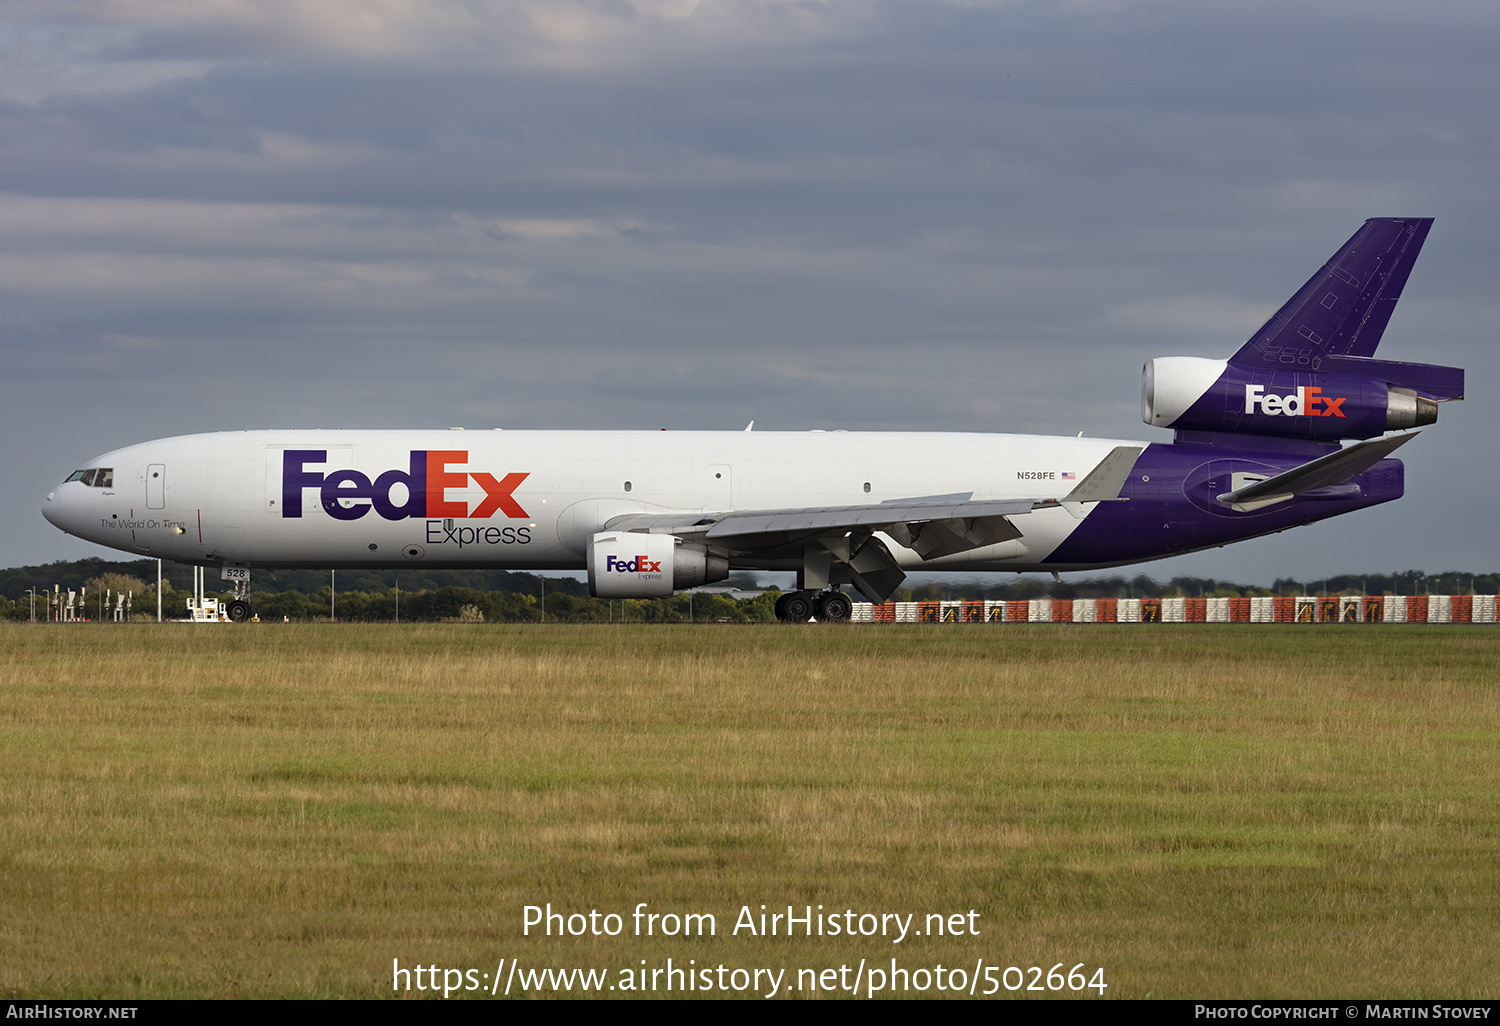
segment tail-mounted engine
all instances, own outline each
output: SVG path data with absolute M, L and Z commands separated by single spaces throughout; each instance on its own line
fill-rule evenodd
M 1436 422 L 1439 400 L 1462 397 L 1462 371 L 1458 369 L 1351 358 L 1328 362 L 1379 372 L 1380 376 L 1238 366 L 1230 361 L 1171 356 L 1147 361 L 1143 371 L 1142 414 L 1146 424 L 1177 429 L 1279 436 L 1322 441 L 1373 438 L 1389 430 L 1422 426 Z
M 1150 425 L 1190 431 L 1278 436 L 1329 443 L 1377 437 L 1388 430 L 1419 427 L 1436 421 L 1439 402 L 1464 398 L 1464 370 L 1457 368 L 1375 359 L 1374 354 L 1432 224 L 1432 218 L 1371 218 L 1238 350 L 1225 361 L 1191 358 L 1159 358 L 1146 363 L 1143 378 L 1143 419 Z
M 728 557 L 709 552 L 705 547 L 687 544 L 675 535 L 617 531 L 592 534 L 589 540 L 587 558 L 588 583 L 591 596 L 607 598 L 653 598 L 670 596 L 674 591 L 726 579 L 729 572 Z

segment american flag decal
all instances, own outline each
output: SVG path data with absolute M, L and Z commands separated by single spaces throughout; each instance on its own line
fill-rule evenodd
M 1072 480 L 1076 479 L 1076 473 L 1068 472 L 1064 472 L 1059 476 L 1064 480 Z

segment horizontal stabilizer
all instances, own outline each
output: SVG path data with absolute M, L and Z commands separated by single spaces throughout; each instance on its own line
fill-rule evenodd
M 1344 356 L 1334 356 L 1325 361 L 1321 370 L 1328 373 L 1350 375 L 1370 379 L 1383 380 L 1393 387 L 1408 389 L 1424 398 L 1439 402 L 1464 399 L 1465 375 L 1464 369 L 1437 365 L 1382 360 L 1371 358 Z
M 1244 512 L 1289 499 L 1297 495 L 1347 482 L 1364 472 L 1420 432 L 1410 432 L 1357 443 L 1272 477 L 1261 478 L 1235 474 L 1236 489 L 1217 496 L 1217 501 L 1231 507 L 1237 511 Z

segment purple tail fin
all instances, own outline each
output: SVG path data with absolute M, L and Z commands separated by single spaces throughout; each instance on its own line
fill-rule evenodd
M 1143 419 L 1149 424 L 1189 432 L 1279 436 L 1326 443 L 1381 436 L 1385 431 L 1418 427 L 1436 422 L 1439 403 L 1464 396 L 1464 369 L 1375 359 L 1373 355 L 1432 223 L 1429 218 L 1380 218 L 1369 220 L 1228 362 L 1178 357 L 1147 361 L 1143 377 Z
M 1228 362 L 1245 367 L 1306 371 L 1333 370 L 1324 364 L 1341 356 L 1372 357 L 1432 224 L 1432 218 L 1375 218 L 1368 220 Z

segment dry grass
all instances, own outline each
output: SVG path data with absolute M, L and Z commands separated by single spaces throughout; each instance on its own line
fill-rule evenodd
M 488 970 L 503 956 L 560 966 L 630 967 L 642 960 L 817 968 L 896 955 L 905 964 L 1104 965 L 1112 996 L 1493 996 L 1500 895 L 1500 634 L 1484 628 L 923 626 L 918 628 L 355 626 L 0 627 L 0 992 L 7 996 L 380 996 L 389 993 L 391 960 Z M 908 912 L 980 910 L 980 938 L 767 940 L 727 936 L 740 905 Z M 557 908 L 715 912 L 721 935 L 713 940 L 521 938 L 521 906 L 549 901 Z

